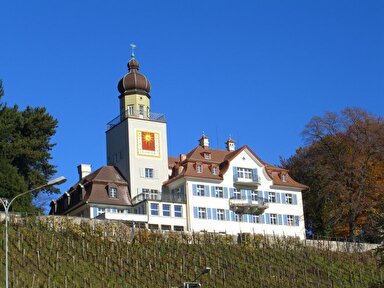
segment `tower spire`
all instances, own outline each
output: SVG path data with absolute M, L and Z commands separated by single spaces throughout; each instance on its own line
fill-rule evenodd
M 134 44 L 130 44 L 132 52 L 131 50 L 131 58 L 134 59 L 135 57 L 134 50 L 136 47 L 136 45 Z

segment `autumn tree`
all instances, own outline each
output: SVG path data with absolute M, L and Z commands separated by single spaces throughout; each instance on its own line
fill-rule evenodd
M 306 145 L 297 151 L 295 155 L 282 163 L 296 179 L 308 185 L 311 190 L 304 193 L 305 212 L 307 224 L 312 226 L 318 234 L 337 236 L 346 234 L 353 241 L 358 234 L 365 233 L 367 237 L 374 238 L 376 233 L 372 229 L 373 216 L 380 207 L 380 195 L 384 190 L 383 180 L 384 166 L 384 120 L 358 108 L 347 108 L 339 113 L 328 112 L 322 117 L 313 117 L 303 132 Z
M 48 162 L 52 159 L 50 152 L 54 145 L 50 141 L 55 132 L 57 124 L 57 120 L 47 113 L 46 108 L 33 108 L 29 106 L 24 110 L 19 110 L 18 106 L 8 107 L 5 103 L 0 101 L 0 197 L 12 198 L 19 193 L 46 183 L 56 171 L 54 166 Z M 14 207 L 24 210 L 33 210 L 34 208 L 31 202 L 32 197 L 26 196 L 20 198 Z M 2 82 L 0 80 L 0 100 L 4 93 Z

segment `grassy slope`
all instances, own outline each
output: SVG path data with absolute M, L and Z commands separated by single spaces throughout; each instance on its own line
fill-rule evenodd
M 268 241 L 259 236 L 252 236 L 241 244 L 233 244 L 232 238 L 209 234 L 201 235 L 171 234 L 162 234 L 136 230 L 134 234 L 123 224 L 90 224 L 87 220 L 78 225 L 63 218 L 52 222 L 52 218 L 34 218 L 18 224 L 12 224 L 10 244 L 10 275 L 11 287 L 176 287 L 185 281 L 190 280 L 206 265 L 212 268 L 211 274 L 202 276 L 201 281 L 204 287 L 369 287 L 379 281 L 381 273 L 378 269 L 372 253 L 344 253 L 319 250 L 302 246 L 298 241 L 291 239 Z M 4 283 L 5 258 L 4 253 L 4 237 L 0 238 L 0 282 Z M 4 232 L 4 224 L 0 228 Z

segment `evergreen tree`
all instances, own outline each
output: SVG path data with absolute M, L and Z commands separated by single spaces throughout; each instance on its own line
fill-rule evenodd
M 0 182 L 0 197 L 11 198 L 22 192 L 44 184 L 54 175 L 56 171 L 54 166 L 49 163 L 52 158 L 50 152 L 54 145 L 50 141 L 55 132 L 57 125 L 57 120 L 52 117 L 44 108 L 33 108 L 29 106 L 24 110 L 19 110 L 19 106 L 8 107 L 5 103 L 1 102 L 1 98 L 4 94 L 2 82 L 0 80 Z M 31 203 L 32 197 L 25 196 L 21 198 L 17 204 L 15 203 L 14 209 L 25 210 L 30 211 L 35 209 Z M 54 188 L 50 188 L 49 192 L 56 192 Z

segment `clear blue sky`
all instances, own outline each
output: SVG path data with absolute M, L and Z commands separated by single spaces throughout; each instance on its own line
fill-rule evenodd
M 279 163 L 279 156 L 290 157 L 302 143 L 301 132 L 310 118 L 328 111 L 338 111 L 347 106 L 360 107 L 383 117 L 384 96 L 384 1 L 116 1 L 24 1 L 14 0 L 2 2 L 0 21 L 0 78 L 4 81 L 6 96 L 2 99 L 10 105 L 19 104 L 22 109 L 27 105 L 44 106 L 59 121 L 52 163 L 57 165 L 58 175 L 64 175 L 70 180 L 61 187 L 64 191 L 77 181 L 76 166 L 80 163 L 91 163 L 94 170 L 106 164 L 105 139 L 106 123 L 119 114 L 117 83 L 127 71 L 126 63 L 130 58 L 130 42 L 137 45 L 136 54 L 141 70 L 152 83 L 151 100 L 152 111 L 167 114 L 169 155 L 176 156 L 195 147 L 203 131 L 209 136 L 213 147 L 224 148 L 224 142 L 229 134 L 241 145 L 247 144 L 264 160 L 271 163 Z

